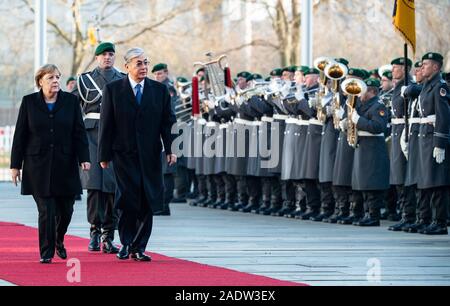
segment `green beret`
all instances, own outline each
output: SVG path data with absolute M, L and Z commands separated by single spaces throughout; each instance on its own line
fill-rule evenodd
M 381 85 L 380 80 L 379 80 L 375 78 L 369 78 L 364 81 L 367 86 L 370 87 L 375 87 L 379 88 Z
M 114 44 L 113 44 L 109 42 L 103 42 L 98 45 L 95 51 L 95 55 L 98 56 L 104 53 L 105 52 L 114 52 L 115 54 L 115 48 Z
M 341 63 L 347 66 L 348 66 L 349 62 L 347 59 L 343 58 L 336 58 L 335 61 L 338 61 L 336 62 Z
M 243 72 L 239 72 L 237 75 L 238 79 L 240 77 L 247 79 L 251 77 L 252 75 L 251 73 L 246 71 L 241 71 Z
M 360 69 L 356 68 L 350 68 L 348 72 L 348 75 L 361 78 L 362 79 L 366 78 L 365 77 L 365 73 Z
M 370 78 L 371 74 L 370 72 L 364 69 L 360 69 L 363 74 L 364 74 L 363 79 L 367 79 Z
M 167 70 L 168 68 L 167 64 L 162 63 L 158 63 L 160 64 L 157 64 L 153 67 L 152 72 L 152 73 L 163 70 Z
M 263 79 L 263 76 L 259 74 L 256 73 L 252 75 L 252 79 L 254 80 Z
M 415 68 L 419 68 L 422 67 L 422 63 L 423 65 L 422 61 L 417 61 L 414 66 Z
M 177 77 L 176 80 L 178 83 L 188 83 L 188 80 L 186 78 L 182 77 Z
M 428 52 L 422 57 L 422 61 L 425 60 L 433 60 L 441 64 L 442 66 L 443 62 L 443 56 L 441 54 L 432 52 Z
M 282 74 L 282 70 L 279 68 L 275 68 L 277 69 L 273 69 L 270 73 L 271 76 L 276 76 L 280 77 Z
M 399 57 L 401 58 L 397 58 L 391 61 L 391 65 L 405 65 L 405 61 L 404 57 Z M 408 57 L 407 61 L 407 65 L 408 67 L 412 67 L 412 62 Z
M 266 82 L 270 82 L 271 81 L 271 77 L 270 76 L 265 79 Z
M 237 83 L 238 79 L 237 78 L 233 78 L 233 82 L 236 83 Z
M 72 76 L 68 78 L 66 82 L 66 85 L 73 81 L 76 81 L 76 78 Z
M 297 71 L 297 66 L 293 65 L 288 67 L 288 71 L 292 73 L 295 73 L 296 69 Z
M 318 74 L 316 75 L 320 74 L 320 71 L 318 69 L 314 68 L 309 68 L 307 72 L 304 73 L 305 76 L 310 75 L 314 75 Z
M 369 71 L 370 75 L 374 75 L 379 76 L 378 71 L 378 69 L 373 69 Z
M 196 71 L 196 75 L 197 74 L 200 72 L 205 72 L 205 68 L 202 67 L 200 68 Z
M 304 75 L 308 70 L 309 72 L 309 67 L 307 66 L 297 66 L 296 69 L 296 71 L 299 71 L 303 73 Z
M 385 71 L 382 76 L 387 78 L 392 81 L 393 77 L 392 72 L 390 71 Z

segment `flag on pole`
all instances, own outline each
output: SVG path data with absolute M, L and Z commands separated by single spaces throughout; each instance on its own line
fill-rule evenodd
M 416 48 L 416 40 L 415 17 L 415 5 L 414 0 L 395 0 L 394 6 L 393 19 L 393 23 L 395 28 L 402 36 L 405 40 L 411 47 L 415 54 Z

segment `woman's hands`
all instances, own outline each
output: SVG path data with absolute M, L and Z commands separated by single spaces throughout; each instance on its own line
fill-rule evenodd
M 22 181 L 21 180 L 21 171 L 18 169 L 11 169 L 11 173 L 13 184 L 16 186 L 18 186 L 18 182 Z

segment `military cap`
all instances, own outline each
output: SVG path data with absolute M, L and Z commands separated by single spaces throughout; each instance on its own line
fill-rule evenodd
M 373 69 L 369 71 L 370 75 L 375 75 L 379 77 L 378 70 L 379 69 Z
M 296 71 L 299 71 L 303 73 L 304 75 L 308 70 L 309 72 L 309 67 L 307 66 L 297 66 L 296 69 Z
M 200 72 L 205 72 L 205 68 L 202 67 L 200 68 L 196 71 L 196 75 L 197 74 Z
M 273 69 L 270 73 L 271 76 L 276 76 L 280 77 L 282 74 L 282 70 L 279 68 L 275 68 L 277 69 Z
M 370 78 L 371 74 L 370 72 L 364 69 L 360 69 L 364 75 L 363 79 L 367 79 Z
M 443 56 L 441 54 L 433 52 L 428 52 L 422 57 L 422 61 L 425 60 L 432 60 L 437 62 L 441 64 L 442 66 L 443 62 Z
M 256 73 L 252 75 L 253 80 L 263 79 L 263 76 L 259 74 Z
M 367 86 L 370 87 L 374 87 L 379 88 L 381 85 L 380 81 L 378 79 L 374 78 L 369 78 L 364 81 Z
M 76 78 L 72 76 L 68 78 L 66 82 L 66 85 L 73 81 L 76 81 Z
M 366 78 L 365 77 L 365 73 L 360 69 L 356 68 L 350 68 L 348 72 L 349 75 L 351 76 L 358 77 L 362 79 Z
M 238 79 L 237 78 L 233 78 L 233 82 L 236 83 L 237 83 Z
M 305 76 L 310 75 L 320 74 L 320 71 L 318 69 L 314 68 L 309 68 L 307 72 L 304 73 Z
M 187 83 L 188 81 L 186 78 L 182 77 L 177 77 L 176 80 L 178 83 Z
M 422 63 L 423 65 L 422 61 L 417 61 L 414 66 L 415 68 L 419 68 L 422 67 Z
M 163 70 L 167 70 L 168 68 L 167 64 L 162 63 L 158 63 L 160 64 L 157 64 L 153 67 L 152 72 L 152 73 Z
M 103 42 L 98 45 L 95 51 L 95 55 L 97 56 L 109 51 L 110 52 L 114 52 L 115 54 L 115 48 L 114 44 L 113 44 L 109 42 Z
M 239 72 L 237 75 L 238 79 L 240 77 L 247 79 L 251 78 L 252 74 L 251 73 L 246 71 L 241 71 L 243 72 Z
M 405 65 L 405 61 L 404 57 L 400 57 L 398 58 L 397 58 L 391 61 L 391 65 Z M 412 62 L 408 57 L 407 62 L 407 66 L 412 67 Z
M 335 61 L 338 61 L 336 62 L 341 63 L 347 66 L 348 66 L 349 62 L 347 59 L 343 58 L 336 58 Z
M 266 78 L 265 79 L 266 82 L 270 82 L 271 81 L 271 77 L 270 76 Z
M 296 65 L 292 65 L 292 66 L 287 67 L 289 72 L 294 73 L 295 73 L 296 69 L 297 71 L 297 66 Z
M 394 79 L 393 78 L 392 72 L 390 71 L 385 71 L 382 76 L 388 78 L 390 80 Z

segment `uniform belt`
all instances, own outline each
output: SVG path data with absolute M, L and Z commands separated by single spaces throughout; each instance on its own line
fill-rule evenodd
M 421 121 L 420 118 L 415 117 L 413 118 L 409 118 L 408 122 L 410 123 L 408 124 L 420 124 Z
M 229 123 L 224 123 L 226 124 L 220 124 L 219 128 L 222 129 L 227 129 L 229 127 Z
M 302 126 L 305 126 L 309 125 L 309 121 L 297 119 L 295 118 L 288 118 L 286 121 L 287 124 L 294 124 Z
M 403 118 L 392 118 L 391 120 L 391 124 L 394 125 L 398 125 L 405 124 L 405 119 Z
M 100 120 L 100 113 L 89 113 L 85 115 L 84 119 L 89 119 Z
M 420 124 L 435 124 L 436 122 L 436 115 L 432 115 L 428 116 L 424 118 L 420 118 Z
M 285 115 L 275 114 L 274 116 L 273 114 L 273 119 L 278 120 L 285 120 L 289 118 L 289 116 Z
M 253 121 L 251 121 L 239 118 L 235 118 L 234 121 L 234 123 L 246 125 L 251 125 Z
M 206 125 L 207 123 L 207 121 L 205 119 L 201 118 L 197 120 L 197 123 L 200 125 Z
M 265 116 L 264 115 L 261 119 L 262 122 L 274 122 L 274 118 Z
M 320 121 L 316 119 L 311 119 L 308 121 L 309 123 L 310 124 L 316 125 L 323 126 L 323 123 Z
M 373 134 L 366 131 L 359 131 L 357 132 L 358 136 L 365 137 L 383 137 L 386 136 L 382 133 L 378 134 Z

